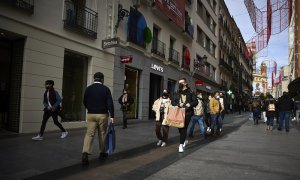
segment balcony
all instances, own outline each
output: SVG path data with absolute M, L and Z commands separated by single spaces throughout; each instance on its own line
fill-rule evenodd
M 159 56 L 163 58 L 165 58 L 165 56 L 166 44 L 161 41 L 157 39 L 153 39 L 152 44 L 152 48 L 151 52 L 158 55 Z
M 64 28 L 68 29 L 75 32 L 79 33 L 91 38 L 96 39 L 97 37 L 97 31 L 98 13 L 86 7 L 80 5 L 68 0 L 66 0 L 65 3 L 65 11 Z
M 172 63 L 179 65 L 179 52 L 171 48 L 169 50 L 169 61 Z
M 220 59 L 220 61 L 219 66 L 220 66 L 227 70 L 228 72 L 233 73 L 233 69 L 228 63 L 223 60 L 225 59 Z

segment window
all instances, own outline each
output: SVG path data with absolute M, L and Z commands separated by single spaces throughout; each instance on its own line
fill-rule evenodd
M 204 11 L 205 11 L 202 3 L 201 0 L 197 0 L 197 12 L 200 17 L 203 18 Z

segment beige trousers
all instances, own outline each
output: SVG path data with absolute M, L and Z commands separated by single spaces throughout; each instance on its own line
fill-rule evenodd
M 91 154 L 92 150 L 92 145 L 93 139 L 97 130 L 98 130 L 99 143 L 99 147 L 100 153 L 105 153 L 105 141 L 107 133 L 108 119 L 108 114 L 88 114 L 87 117 L 87 131 L 84 140 L 83 148 L 82 152 L 85 153 Z

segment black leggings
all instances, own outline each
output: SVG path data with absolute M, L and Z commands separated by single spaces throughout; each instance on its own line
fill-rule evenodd
M 183 128 L 178 128 L 180 135 L 180 144 L 184 144 L 185 138 L 186 140 L 187 133 L 187 129 L 192 116 L 193 115 L 186 115 L 185 118 L 185 124 Z
M 66 131 L 58 120 L 58 116 L 57 111 L 54 111 L 54 112 L 50 110 L 44 110 L 44 112 L 42 124 L 40 130 L 40 136 L 43 136 L 44 131 L 46 127 L 46 124 L 49 118 L 52 116 L 52 118 L 54 122 L 55 125 L 59 127 L 62 132 L 66 132 Z

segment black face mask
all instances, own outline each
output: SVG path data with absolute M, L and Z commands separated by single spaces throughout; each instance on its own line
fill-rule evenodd
M 163 93 L 163 95 L 162 93 L 163 97 L 168 97 L 169 96 L 168 93 Z
M 184 87 L 184 85 L 180 83 L 179 85 L 179 89 L 182 90 Z

